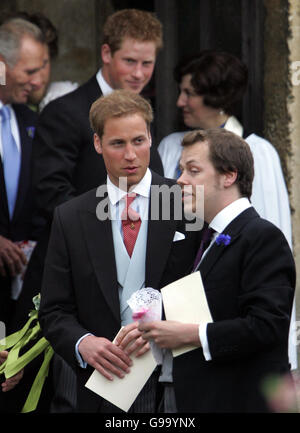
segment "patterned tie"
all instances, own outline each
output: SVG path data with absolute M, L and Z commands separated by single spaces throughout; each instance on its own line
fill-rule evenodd
M 193 272 L 197 269 L 203 254 L 206 249 L 209 245 L 211 241 L 213 235 L 215 231 L 212 228 L 206 227 L 203 232 L 202 237 L 198 251 L 195 259 L 193 268 Z
M 8 106 L 3 106 L 0 111 L 0 115 L 2 118 L 2 124 L 1 133 L 3 152 L 3 160 L 4 174 L 6 189 L 10 219 L 12 219 L 13 214 L 16 200 L 18 187 L 20 170 L 21 160 L 20 153 L 18 150 L 16 143 L 12 134 L 10 122 L 10 110 Z
M 136 193 L 129 193 L 125 198 L 125 202 L 126 204 L 121 216 L 122 221 L 123 235 L 124 243 L 128 253 L 131 258 L 135 244 L 140 227 L 141 221 L 139 214 L 131 208 L 131 204 L 136 197 Z

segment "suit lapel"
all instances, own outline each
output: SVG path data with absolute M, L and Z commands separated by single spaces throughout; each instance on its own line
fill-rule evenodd
M 96 76 L 93 76 L 86 84 L 86 93 L 89 105 L 90 107 L 95 100 L 99 98 L 102 94 L 100 87 L 96 78 Z
M 30 161 L 31 157 L 32 143 L 32 138 L 28 134 L 25 125 L 19 121 L 18 117 L 17 117 L 19 129 L 20 136 L 21 150 L 21 165 L 19 181 L 17 198 L 14 211 L 13 219 L 16 219 L 25 199 L 31 180 L 31 176 L 30 172 L 31 166 Z
M 239 237 L 242 229 L 248 221 L 259 216 L 252 206 L 244 211 L 239 215 L 227 226 L 223 232 L 224 234 L 228 234 L 231 238 L 229 246 L 223 244 L 217 245 L 215 241 L 214 243 L 204 257 L 201 263 L 199 269 L 202 277 L 204 280 L 207 275 L 213 268 L 215 264 L 222 256 L 227 249 L 231 248 Z
M 13 216 L 13 220 L 17 218 L 26 197 L 29 188 L 31 183 L 31 162 L 32 140 L 32 135 L 29 134 L 28 128 L 35 127 L 37 116 L 28 109 L 28 113 L 25 111 L 26 107 L 22 106 L 14 105 L 13 107 L 16 117 L 20 136 L 21 156 L 21 163 L 17 197 Z
M 0 157 L 0 198 L 1 196 L 0 204 L 1 214 L 5 215 L 5 219 L 6 217 L 9 221 L 9 214 L 7 196 L 5 182 L 3 166 L 2 160 Z
M 88 210 L 80 212 L 80 217 L 83 228 L 86 243 L 92 265 L 100 288 L 106 301 L 117 321 L 120 321 L 120 308 L 118 292 L 117 274 L 115 260 L 111 222 L 109 219 L 103 221 L 99 221 L 96 215 L 96 209 L 98 202 L 96 199 L 96 191 L 95 196 L 94 206 L 91 206 Z
M 153 189 L 151 189 L 151 196 L 149 206 L 148 235 L 147 241 L 146 262 L 146 285 L 157 289 L 166 265 L 172 244 L 173 239 L 176 228 L 176 221 L 172 218 L 165 220 L 160 219 L 154 220 L 150 218 L 151 202 L 154 198 L 153 194 Z M 163 185 L 162 178 L 152 171 L 152 185 Z M 171 202 L 170 207 L 172 210 L 173 202 L 173 197 L 171 197 Z M 160 211 L 161 209 L 161 201 L 160 203 Z

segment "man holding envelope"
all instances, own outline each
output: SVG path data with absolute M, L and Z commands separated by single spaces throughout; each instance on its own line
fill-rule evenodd
M 288 337 L 295 284 L 295 268 L 292 253 L 281 231 L 258 215 L 249 201 L 254 171 L 252 154 L 246 142 L 236 135 L 223 129 L 202 131 L 193 131 L 185 135 L 182 143 L 183 149 L 180 163 L 182 174 L 178 181 L 183 189 L 183 200 L 186 212 L 193 211 L 197 203 L 196 185 L 204 185 L 204 218 L 208 226 L 206 251 L 202 247 L 194 266 L 194 272 L 200 271 L 205 293 L 204 299 L 211 314 L 211 321 L 201 317 L 197 323 L 182 323 L 178 314 L 176 320 L 147 323 L 139 326 L 139 330 L 144 332 L 143 338 L 147 341 L 153 340 L 159 347 L 173 350 L 192 345 L 193 349 L 173 357 L 173 380 L 175 396 L 173 411 L 188 412 L 268 412 L 269 408 L 263 392 L 265 381 L 271 376 L 289 374 L 288 349 Z M 164 304 L 167 320 L 168 311 L 172 311 L 172 299 L 168 298 Z M 192 200 L 188 200 L 183 188 L 192 184 Z M 189 287 L 183 287 L 187 294 Z M 182 302 L 182 310 L 187 306 Z
M 94 369 L 109 383 L 131 374 L 131 370 L 136 354 L 141 357 L 149 353 L 149 344 L 142 339 L 127 302 L 133 292 L 148 285 L 157 289 L 170 282 L 168 268 L 171 264 L 179 276 L 184 274 L 196 252 L 197 246 L 191 237 L 184 234 L 183 220 L 175 220 L 171 197 L 169 219 L 162 218 L 159 211 L 156 219 L 151 218 L 150 211 L 153 198 L 152 191 L 153 186 L 168 185 L 173 187 L 173 182 L 159 176 L 148 168 L 150 158 L 152 109 L 149 103 L 139 95 L 126 90 L 118 90 L 95 101 L 90 110 L 90 120 L 94 135 L 94 145 L 97 153 L 102 154 L 108 175 L 106 183 L 56 208 L 45 266 L 39 318 L 45 335 L 56 352 L 62 356 L 73 368 L 77 375 L 77 412 L 121 412 L 118 408 L 100 397 L 85 386 Z M 131 408 L 129 412 L 156 412 L 156 388 L 159 371 L 155 369 Z

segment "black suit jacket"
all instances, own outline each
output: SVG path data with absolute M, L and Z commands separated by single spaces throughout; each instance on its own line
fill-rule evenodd
M 31 239 L 35 239 L 38 235 L 39 223 L 34 224 L 37 230 L 33 231 L 33 191 L 31 183 L 31 164 L 32 138 L 37 120 L 37 115 L 26 106 L 21 104 L 13 106 L 16 116 L 20 137 L 21 155 L 21 163 L 20 174 L 17 197 L 13 217 L 11 221 L 9 217 L 8 206 L 3 167 L 2 160 L 0 157 L 0 235 L 13 241 L 17 241 Z M 8 327 L 8 320 L 10 317 L 10 303 L 11 281 L 10 277 L 0 277 L 0 320 L 3 320 Z
M 2 160 L 0 158 L 0 235 L 15 241 L 26 239 L 32 236 L 32 214 L 33 194 L 31 182 L 31 165 L 32 139 L 37 121 L 37 115 L 26 106 L 22 104 L 18 105 L 12 105 L 16 115 L 20 137 L 21 153 L 21 165 L 19 183 L 16 203 L 12 220 L 9 219 L 8 206 Z
M 78 367 L 75 355 L 75 345 L 79 338 L 89 332 L 112 340 L 121 327 L 117 277 L 111 224 L 110 220 L 101 221 L 97 219 L 95 209 L 100 200 L 96 198 L 96 190 L 93 190 L 58 207 L 55 213 L 45 266 L 41 299 L 40 322 L 44 333 L 56 352 L 76 369 L 78 380 L 78 410 L 95 412 L 101 403 L 98 396 L 83 386 L 92 372 L 91 368 L 83 369 Z M 194 256 L 198 245 L 192 236 L 180 241 L 172 242 L 176 231 L 184 232 L 183 222 L 174 219 L 172 212 L 169 219 L 148 220 L 148 228 L 145 285 L 157 289 L 170 282 L 168 274 L 168 266 L 175 266 L 178 277 L 187 271 Z M 173 182 L 152 173 L 152 184 L 160 185 Z M 174 272 L 170 278 L 174 279 Z
M 291 251 L 282 232 L 269 222 L 261 218 L 251 207 L 234 219 L 223 233 L 231 235 L 231 242 L 228 246 L 214 244 L 203 259 L 200 266 L 200 270 L 213 321 L 207 327 L 207 337 L 212 360 L 206 361 L 200 348 L 174 359 L 174 380 L 177 404 L 180 412 L 261 412 L 269 411 L 261 389 L 264 378 L 272 374 L 282 374 L 289 371 L 288 356 L 288 334 L 295 284 L 295 267 Z

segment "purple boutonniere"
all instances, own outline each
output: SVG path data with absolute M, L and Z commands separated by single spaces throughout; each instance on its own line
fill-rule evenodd
M 215 243 L 216 241 L 217 245 L 225 244 L 224 245 L 226 246 L 230 244 L 231 240 L 231 239 L 230 235 L 223 234 L 219 234 L 217 237 Z
M 35 126 L 30 126 L 26 128 L 28 136 L 31 138 L 35 137 L 34 136 L 35 130 Z

